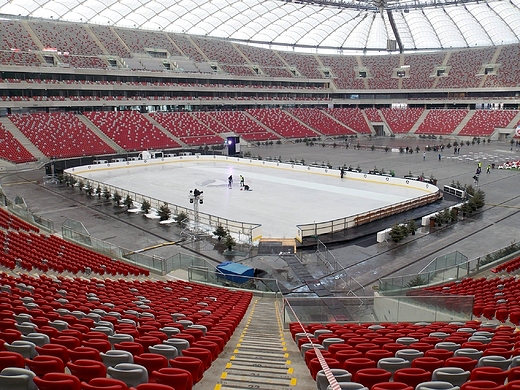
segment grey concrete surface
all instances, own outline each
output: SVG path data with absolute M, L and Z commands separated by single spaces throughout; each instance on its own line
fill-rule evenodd
M 404 242 L 376 244 L 374 236 L 341 245 L 332 245 L 328 248 L 335 257 L 365 289 L 368 295 L 380 277 L 413 273 L 418 271 L 437 256 L 458 250 L 471 259 L 505 246 L 518 239 L 520 196 L 520 185 L 518 179 L 519 171 L 493 169 L 490 174 L 481 173 L 480 188 L 486 192 L 486 205 L 483 212 L 451 226 L 431 232 L 427 229 L 421 229 L 417 235 L 408 237 Z M 177 227 L 161 225 L 155 220 L 150 220 L 140 215 L 130 214 L 102 199 L 88 197 L 76 189 L 52 185 L 41 185 L 44 172 L 40 170 L 2 175 L 1 182 L 3 191 L 12 199 L 21 195 L 34 213 L 54 221 L 56 230 L 60 231 L 61 224 L 68 218 L 82 222 L 91 235 L 132 250 L 136 250 L 166 242 L 178 240 L 180 231 Z M 251 147 L 244 150 L 254 156 L 275 157 L 284 160 L 303 160 L 307 163 L 317 162 L 329 163 L 336 167 L 346 164 L 367 171 L 374 168 L 392 170 L 400 177 L 410 174 L 437 177 L 439 187 L 454 182 L 471 185 L 476 166 L 476 161 L 446 159 L 454 156 L 452 149 L 443 151 L 439 162 L 437 152 L 427 152 L 424 161 L 422 153 L 404 154 L 378 149 L 370 150 L 371 145 L 388 145 L 392 148 L 423 146 L 448 142 L 437 140 L 401 139 L 386 138 L 373 140 L 365 139 L 360 140 L 363 149 L 315 145 L 293 144 Z M 277 256 L 256 255 L 255 248 L 239 248 L 238 255 L 231 258 L 223 253 L 223 248 L 216 246 L 214 240 L 199 242 L 159 248 L 149 253 L 165 257 L 181 252 L 192 253 L 196 251 L 217 263 L 224 260 L 233 260 L 264 270 L 290 290 L 298 291 L 303 285 L 287 266 L 283 259 Z M 516 157 L 517 150 L 510 151 L 510 145 L 496 141 L 488 144 L 462 146 L 461 155 L 479 154 L 497 156 L 497 160 Z M 302 260 L 309 272 L 318 279 L 325 277 L 331 272 L 315 261 L 314 250 L 302 250 Z M 309 204 L 300 204 L 298 208 L 305 209 Z M 491 160 L 483 160 L 484 167 Z M 326 203 L 317 207 L 327 208 Z

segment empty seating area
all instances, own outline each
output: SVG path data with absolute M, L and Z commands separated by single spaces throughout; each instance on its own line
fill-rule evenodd
M 366 56 L 362 58 L 363 65 L 364 65 L 369 69 L 368 85 L 370 89 L 398 89 L 398 78 L 393 78 L 393 70 L 399 66 L 399 56 L 391 56 L 387 55 L 385 56 Z
M 278 135 L 267 130 L 244 112 L 236 111 L 211 111 L 206 114 L 219 122 L 227 128 L 241 136 L 245 140 L 250 142 L 253 141 L 259 141 L 276 140 L 280 138 Z M 217 130 L 211 128 L 215 131 Z
M 503 272 L 512 273 L 519 269 L 520 269 L 520 256 L 518 256 L 502 264 L 490 270 L 495 273 L 499 273 Z
M 301 54 L 297 54 L 289 52 L 280 52 L 278 53 L 289 66 L 296 68 L 297 72 L 303 76 L 308 78 L 317 79 L 323 79 L 323 74 L 319 70 L 320 65 L 314 55 Z
M 514 276 L 505 276 L 507 277 L 471 278 L 467 278 L 460 281 L 452 282 L 439 286 L 428 287 L 422 290 L 426 294 L 434 294 L 446 296 L 453 295 L 474 295 L 473 315 L 478 318 L 482 317 L 489 320 L 493 319 L 502 322 L 509 321 L 516 325 L 520 325 L 520 297 L 519 293 L 520 281 L 516 280 Z M 420 296 L 421 292 L 418 292 L 414 295 Z
M 4 209 L 0 207 L 0 228 L 7 230 L 21 231 L 28 232 L 33 232 L 38 233 L 39 229 L 35 226 L 30 224 L 19 218 L 13 214 L 8 212 Z
M 428 111 L 428 113 L 415 132 L 415 134 L 423 134 L 446 135 L 453 133 L 457 127 L 470 111 L 461 109 L 433 109 Z
M 446 77 L 440 77 L 436 88 L 475 88 L 479 86 L 483 79 L 482 74 L 478 75 L 481 70 L 482 65 L 489 63 L 497 48 L 491 47 L 493 48 L 476 48 L 468 50 L 458 51 L 452 52 L 448 60 L 447 64 L 450 68 Z
M 9 115 L 9 118 L 32 143 L 43 153 L 48 157 L 55 158 L 67 158 L 88 155 L 95 155 L 112 153 L 115 151 L 106 144 L 72 113 L 61 112 L 59 113 L 47 113 L 42 112 L 33 114 L 17 114 Z
M 93 273 L 98 275 L 129 276 L 149 275 L 149 271 L 139 267 L 116 260 L 68 242 L 56 236 L 47 236 L 30 232 L 26 234 L 23 230 L 0 232 L 1 239 L 4 244 L 3 259 L 15 263 L 24 270 L 29 271 L 36 269 L 46 273 L 50 270 L 58 273 L 69 272 L 76 274 L 81 273 Z
M 272 109 L 251 109 L 246 111 L 257 120 L 280 135 L 285 138 L 295 138 L 316 137 L 320 135 L 293 118 L 292 116 L 288 115 L 281 109 L 274 108 Z
M 354 324 L 350 323 L 306 324 L 290 323 L 290 329 L 293 340 L 298 346 L 309 370 L 309 374 L 316 380 L 318 389 L 326 389 L 327 382 L 315 349 L 319 349 L 323 359 L 332 370 L 340 385 L 344 382 L 361 383 L 359 387 L 351 383 L 344 383 L 350 388 L 381 390 L 400 389 L 413 390 L 440 389 L 463 390 L 488 388 L 506 390 L 506 383 L 520 383 L 519 354 L 520 356 L 520 338 L 514 327 L 504 326 L 500 327 L 475 321 L 459 322 Z
M 424 110 L 423 108 L 412 108 L 402 109 L 382 108 L 381 112 L 385 119 L 392 132 L 397 133 L 408 133 L 416 123 L 418 121 Z
M 339 122 L 333 119 L 322 111 L 318 109 L 310 108 L 292 108 L 287 110 L 289 113 L 308 125 L 315 129 L 324 135 L 350 135 L 355 133 Z
M 402 78 L 402 85 L 403 89 L 427 89 L 432 87 L 435 80 L 435 72 L 436 66 L 441 66 L 446 55 L 445 53 L 429 53 L 427 54 L 406 54 L 404 57 L 404 65 L 409 67 L 409 78 Z
M 132 53 L 146 53 L 145 49 L 152 49 L 165 50 L 173 56 L 180 56 L 182 55 L 165 33 L 161 32 L 156 32 L 143 30 L 131 29 L 116 28 L 112 31 L 116 33 Z
M 10 132 L 6 130 L 4 126 L 0 124 L 0 158 L 4 159 L 15 164 L 36 161 L 36 159 L 14 136 Z
M 152 113 L 149 115 L 171 133 L 175 136 L 180 138 L 180 140 L 190 146 L 211 145 L 223 144 L 222 143 L 224 139 L 217 135 L 210 129 L 189 112 L 174 112 L 170 113 L 160 112 Z
M 17 367 L 29 370 L 31 379 L 40 389 L 60 389 L 75 390 L 84 389 L 96 389 L 105 388 L 126 390 L 147 383 L 169 385 L 168 389 L 189 390 L 200 381 L 215 359 L 219 356 L 248 309 L 253 294 L 181 281 L 140 281 L 52 276 L 43 275 L 36 277 L 26 275 L 12 276 L 1 273 L 0 278 L 1 291 L 0 296 L 0 368 Z M 3 370 L 0 376 L 0 387 L 6 384 Z M 174 374 L 182 374 L 180 379 Z
M 248 65 L 231 65 L 221 64 L 220 66 L 222 70 L 226 73 L 231 74 L 237 76 L 251 76 L 254 74 L 252 68 Z
M 371 134 L 372 132 L 363 115 L 359 108 L 328 108 L 324 111 L 357 132 L 363 134 Z
M 106 50 L 107 50 L 108 54 L 118 56 L 124 58 L 130 56 L 130 52 L 126 46 L 121 43 L 112 27 L 99 25 L 92 25 L 88 27 L 93 33 Z
M 383 120 L 379 111 L 377 108 L 367 108 L 363 110 L 367 118 L 370 122 L 382 122 Z
M 192 60 L 196 62 L 201 62 L 206 61 L 203 55 L 194 45 L 188 36 L 180 34 L 168 34 L 170 39 L 172 39 L 182 52 L 186 56 Z
M 495 128 L 503 128 L 507 127 L 518 113 L 518 110 L 493 110 L 478 110 L 474 111 L 473 115 L 459 133 L 460 136 L 464 136 L 485 137 L 490 135 L 494 132 Z
M 18 20 L 3 20 L 0 24 L 0 50 L 19 50 L 24 52 L 38 50 L 38 47 L 37 47 L 27 31 Z
M 243 65 L 247 63 L 245 59 L 232 43 L 215 39 L 196 37 L 192 36 L 191 39 L 210 61 L 215 61 L 220 64 L 237 65 Z
M 332 74 L 333 81 L 337 88 L 342 89 L 363 89 L 365 88 L 363 79 L 358 77 L 356 70 L 358 66 L 357 57 L 351 56 L 326 56 L 324 55 L 319 57 L 324 66 L 328 67 Z
M 262 70 L 265 67 L 286 67 L 286 65 L 277 54 L 277 52 L 272 50 L 265 49 L 252 46 L 242 45 L 237 45 L 237 47 L 249 60 L 253 64 L 261 66 Z
M 92 38 L 82 24 L 58 22 L 52 22 L 31 20 L 27 22 L 36 35 L 44 48 L 51 48 L 59 52 L 67 52 L 71 54 L 93 56 L 104 54 L 101 48 L 97 45 L 96 41 Z
M 491 74 L 487 75 L 484 83 L 484 87 L 517 87 L 520 83 L 520 72 L 518 72 L 516 66 L 518 57 L 520 58 L 520 45 L 509 45 L 502 47 L 500 53 L 497 58 L 496 63 L 499 65 L 495 75 Z
M 74 68 L 91 68 L 104 69 L 108 68 L 108 64 L 98 57 L 89 56 L 67 55 L 68 56 L 63 55 L 59 55 L 58 58 L 60 62 Z
M 26 52 L 10 51 L 2 51 L 0 54 L 0 63 L 4 65 L 27 66 L 40 66 L 41 62 L 35 53 L 30 53 Z
M 102 112 L 85 112 L 84 115 L 90 120 L 102 131 L 124 149 L 128 151 L 139 151 L 152 149 L 175 148 L 180 146 L 176 141 L 166 136 L 161 130 L 156 127 L 141 114 L 135 111 L 104 111 Z

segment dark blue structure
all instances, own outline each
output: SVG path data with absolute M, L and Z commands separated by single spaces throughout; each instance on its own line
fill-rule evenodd
M 254 276 L 254 268 L 240 264 L 231 262 L 224 262 L 216 266 L 219 276 L 224 278 L 234 283 L 241 284 L 245 283 L 251 280 Z

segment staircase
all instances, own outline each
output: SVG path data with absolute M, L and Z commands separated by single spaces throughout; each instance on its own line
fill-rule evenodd
M 243 319 L 246 323 L 236 341 L 236 345 L 231 353 L 229 360 L 214 389 L 219 390 L 227 390 L 252 388 L 262 390 L 281 390 L 296 389 L 298 381 L 295 376 L 306 378 L 316 386 L 306 369 L 296 345 L 291 339 L 286 343 L 281 320 L 277 312 L 281 310 L 279 303 L 271 298 L 255 297 L 247 314 Z M 298 366 L 297 370 L 291 367 L 292 359 L 296 359 Z M 233 338 L 227 344 L 233 346 Z M 297 388 L 310 388 L 299 386 Z
M 471 118 L 474 114 L 474 110 L 470 110 L 466 116 L 464 118 L 459 124 L 456 128 L 451 135 L 456 136 L 458 136 L 459 132 L 461 131 Z

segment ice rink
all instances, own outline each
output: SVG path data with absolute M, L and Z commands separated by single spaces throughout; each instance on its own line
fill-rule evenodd
M 325 170 L 321 168 L 310 168 L 295 167 L 289 164 L 262 164 L 245 159 L 213 160 L 209 157 L 195 160 L 166 159 L 162 162 L 149 165 L 133 162 L 129 165 L 117 164 L 85 171 L 78 169 L 76 173 L 86 178 L 98 181 L 169 203 L 192 209 L 193 205 L 189 203 L 189 191 L 195 189 L 203 191 L 204 203 L 199 206 L 199 211 L 235 221 L 262 224 L 262 237 L 271 238 L 294 238 L 297 234 L 297 225 L 331 220 L 349 216 L 376 209 L 430 193 L 434 191 L 405 186 L 396 179 L 381 183 L 370 180 L 360 180 L 353 178 L 348 172 L 342 180 L 338 169 Z M 251 191 L 242 191 L 240 185 L 240 175 L 244 176 L 246 184 L 250 186 Z M 228 179 L 230 175 L 234 176 L 232 188 L 228 188 Z

